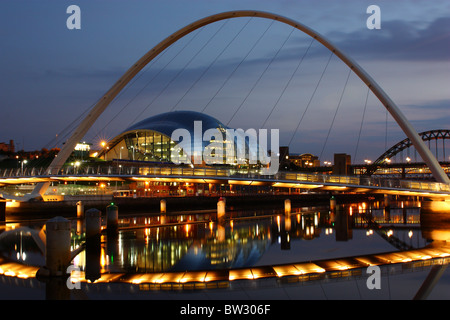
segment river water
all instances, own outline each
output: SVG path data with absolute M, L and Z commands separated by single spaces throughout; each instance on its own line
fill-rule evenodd
M 103 233 L 99 240 L 93 257 L 88 249 L 82 251 L 73 260 L 73 266 L 83 271 L 87 279 L 97 280 L 101 274 L 144 274 L 210 270 L 226 270 L 239 268 L 260 267 L 358 256 L 422 248 L 433 244 L 429 230 L 425 230 L 421 224 L 421 203 L 416 201 L 393 202 L 387 209 L 378 201 L 340 205 L 334 212 L 328 207 L 297 207 L 287 214 L 282 210 L 269 209 L 263 210 L 229 211 L 223 220 L 218 220 L 215 212 L 202 211 L 188 212 L 179 215 L 129 214 L 119 216 L 119 230 L 114 233 Z M 276 279 L 255 281 L 231 281 L 222 287 L 206 288 L 152 287 L 141 283 L 107 282 L 95 283 L 83 282 L 81 289 L 69 290 L 59 290 L 67 286 L 64 282 L 56 285 L 34 277 L 18 277 L 3 273 L 0 277 L 0 299 L 147 299 L 156 300 L 191 299 L 196 300 L 229 299 L 231 294 L 233 299 L 278 299 L 282 300 L 305 299 L 412 299 L 430 273 L 431 267 L 406 268 L 398 267 L 391 269 L 382 269 L 381 289 L 370 289 L 367 284 L 368 275 L 362 270 L 358 276 L 336 278 L 326 277 L 313 281 L 280 281 Z M 7 222 L 0 236 L 0 250 L 4 263 L 11 262 L 40 267 L 45 265 L 45 254 L 36 242 L 35 237 L 46 221 Z M 450 273 L 446 270 L 429 295 L 428 299 L 450 299 Z M 84 243 L 84 221 L 71 218 L 72 228 L 71 249 L 74 250 Z M 379 229 L 366 222 L 368 215 Z M 385 237 L 376 231 L 383 230 Z M 94 260 L 94 267 L 88 266 Z

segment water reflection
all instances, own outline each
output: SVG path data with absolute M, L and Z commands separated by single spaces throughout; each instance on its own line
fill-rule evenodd
M 391 202 L 387 207 L 383 202 L 375 201 L 369 203 L 355 203 L 336 206 L 336 210 L 330 211 L 328 207 L 312 207 L 296 208 L 285 214 L 284 210 L 228 212 L 225 220 L 218 222 L 214 213 L 152 216 L 129 216 L 119 220 L 120 230 L 113 233 L 105 233 L 87 241 L 85 250 L 74 259 L 74 265 L 85 271 L 87 280 L 96 281 L 103 272 L 119 272 L 134 273 L 241 268 L 251 266 L 334 258 L 338 256 L 348 256 L 423 247 L 433 239 L 429 228 L 422 234 L 421 225 L 421 203 L 416 201 Z M 9 260 L 41 267 L 45 264 L 44 252 L 35 241 L 43 225 L 23 226 L 7 224 L 0 235 L 0 251 L 3 257 Z M 83 221 L 73 220 L 72 249 L 77 248 L 85 242 Z
M 421 237 L 420 226 L 420 206 L 415 205 L 408 207 L 401 203 L 389 208 L 381 207 L 379 201 L 369 204 L 363 203 L 338 206 L 334 212 L 326 208 L 300 208 L 286 214 L 282 211 L 274 210 L 259 212 L 231 212 L 225 221 L 217 222 L 212 214 L 148 217 L 134 217 L 123 219 L 121 223 L 122 229 L 115 236 L 108 234 L 101 242 L 100 258 L 88 258 L 89 249 L 75 261 L 82 268 L 86 268 L 88 260 L 98 261 L 102 272 L 159 272 L 195 270 L 241 268 L 256 265 L 262 260 L 274 263 L 267 255 L 277 256 L 277 252 L 292 252 L 288 262 L 299 261 L 310 258 L 305 252 L 297 253 L 298 242 L 313 241 L 315 246 L 321 246 L 324 254 L 317 258 L 324 259 L 332 257 L 326 254 L 327 250 L 326 246 L 333 246 L 333 250 L 345 256 L 353 254 L 346 244 L 341 250 L 338 243 L 351 243 L 366 253 L 425 246 L 430 241 Z M 364 247 L 365 242 L 370 243 L 371 247 Z M 330 239 L 334 240 L 331 245 Z

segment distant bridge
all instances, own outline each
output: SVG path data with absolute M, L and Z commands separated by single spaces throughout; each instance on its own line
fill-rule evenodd
M 413 143 L 409 138 L 405 138 L 405 139 L 397 143 L 381 155 L 370 165 L 367 168 L 366 175 L 372 175 L 381 165 L 388 165 L 392 158 L 398 154 L 403 152 L 403 150 L 413 147 Z M 436 145 L 435 147 L 436 153 L 436 158 L 440 157 L 439 156 L 438 140 L 442 140 L 443 145 L 442 150 L 442 155 L 445 162 L 445 140 L 450 138 L 450 130 L 442 129 L 437 129 L 419 133 L 419 135 L 423 141 L 429 141 L 429 148 L 431 149 L 430 142 L 434 140 Z M 407 163 L 413 160 L 408 156 Z

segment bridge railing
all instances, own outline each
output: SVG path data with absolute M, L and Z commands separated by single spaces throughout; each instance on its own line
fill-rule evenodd
M 333 184 L 345 186 L 368 186 L 384 188 L 401 189 L 440 192 L 450 192 L 450 186 L 446 184 L 431 182 L 414 181 L 397 179 L 389 179 L 373 177 L 341 176 L 309 173 L 289 172 L 279 172 L 274 175 L 262 175 L 258 169 L 222 168 L 198 168 L 176 166 L 162 167 L 153 167 L 141 166 L 137 167 L 129 166 L 99 166 L 80 167 L 70 166 L 56 172 L 51 172 L 44 168 L 13 168 L 0 170 L 0 178 L 43 177 L 54 176 L 54 177 L 71 175 L 78 176 L 100 175 L 107 176 L 147 176 L 151 175 L 160 176 L 199 177 L 199 176 L 225 178 L 258 179 L 265 179 L 273 181 L 281 181 L 318 184 Z

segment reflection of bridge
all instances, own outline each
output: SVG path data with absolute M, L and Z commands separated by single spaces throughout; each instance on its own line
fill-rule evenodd
M 366 270 L 371 266 L 388 267 L 388 274 L 416 271 L 422 271 L 426 268 L 436 268 L 445 267 L 450 261 L 450 247 L 446 244 L 438 241 L 423 248 L 338 258 L 300 262 L 269 265 L 230 269 L 183 271 L 167 271 L 143 273 L 130 273 L 122 271 L 101 273 L 100 278 L 96 279 L 94 284 L 111 283 L 118 283 L 139 285 L 140 290 L 169 290 L 229 288 L 235 282 L 265 280 L 272 280 L 276 283 L 288 284 L 322 280 L 347 279 L 367 277 Z M 39 266 L 30 266 L 0 258 L 0 275 L 7 277 L 13 277 L 21 279 L 34 279 Z M 78 280 L 82 282 L 88 282 L 85 278 L 85 272 L 80 272 Z M 191 221 L 187 221 L 182 224 L 189 225 Z
M 371 193 L 446 198 L 450 196 L 450 185 L 443 183 L 398 180 L 392 179 L 362 178 L 351 176 L 338 176 L 288 172 L 279 172 L 275 175 L 265 176 L 261 175 L 256 172 L 242 171 L 234 169 L 196 168 L 168 167 L 131 167 L 127 168 L 115 167 L 94 168 L 94 167 L 84 169 L 83 175 L 76 172 L 65 172 L 49 175 L 44 173 L 27 176 L 18 176 L 4 177 L 0 179 L 0 184 L 7 185 L 35 183 L 63 182 L 68 181 L 91 182 L 132 181 L 186 182 L 191 183 L 227 183 L 231 185 L 265 185 L 274 187 L 306 189 L 316 191 Z
M 450 194 L 449 179 L 435 158 L 395 104 L 370 76 L 354 61 L 319 34 L 299 22 L 269 13 L 253 11 L 235 11 L 214 15 L 197 21 L 179 30 L 156 46 L 135 63 L 97 103 L 68 140 L 61 151 L 49 167 L 51 171 L 35 172 L 28 175 L 16 174 L 4 174 L 0 181 L 0 185 L 29 184 L 38 184 L 34 197 L 44 193 L 50 182 L 73 181 L 155 181 L 209 183 L 225 183 L 239 185 L 269 185 L 274 187 L 307 189 L 315 191 L 325 191 L 390 194 L 447 198 Z M 274 175 L 266 176 L 255 173 L 224 169 L 186 168 L 175 167 L 159 168 L 140 168 L 136 171 L 111 167 L 99 173 L 92 168 L 87 168 L 85 173 L 81 174 L 60 171 L 76 145 L 84 136 L 95 121 L 124 87 L 152 60 L 170 45 L 190 33 L 204 26 L 219 21 L 238 17 L 256 17 L 280 21 L 305 33 L 318 41 L 345 63 L 368 87 L 377 97 L 391 114 L 408 137 L 409 140 L 390 152 L 397 152 L 408 144 L 414 144 L 423 159 L 430 169 L 438 183 L 334 176 L 285 172 L 280 172 Z M 371 266 L 415 264 L 422 266 L 426 264 L 442 266 L 449 263 L 450 248 L 446 246 L 432 246 L 419 249 L 318 261 L 217 271 L 195 271 L 140 274 L 112 273 L 104 274 L 97 282 L 118 282 L 153 285 L 163 288 L 219 287 L 228 281 L 271 278 L 290 279 L 296 281 L 319 279 L 326 275 L 339 277 L 360 274 L 362 269 Z M 20 264 L 1 261 L 0 274 L 22 278 L 35 277 L 37 268 L 20 266 Z

